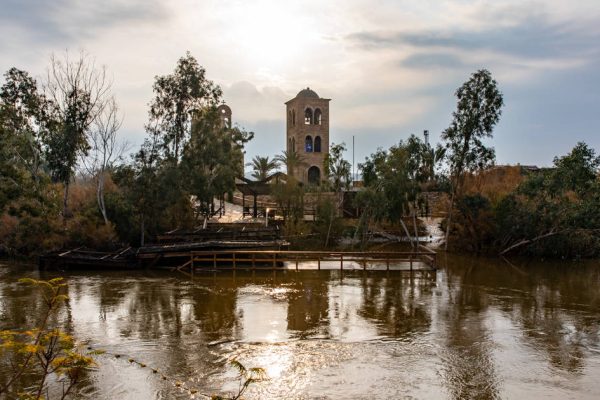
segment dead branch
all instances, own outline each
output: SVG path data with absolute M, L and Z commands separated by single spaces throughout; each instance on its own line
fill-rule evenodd
M 534 237 L 536 238 L 529 239 L 525 239 L 505 249 L 498 254 L 502 256 L 510 251 L 522 246 L 531 244 L 545 238 L 557 235 L 558 234 L 563 232 L 561 231 L 557 231 L 551 230 L 550 232 Z

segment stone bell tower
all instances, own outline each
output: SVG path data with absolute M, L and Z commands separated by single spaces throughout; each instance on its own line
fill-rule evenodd
M 320 98 L 317 93 L 307 87 L 299 92 L 296 97 L 286 102 L 287 127 L 286 134 L 287 151 L 294 150 L 307 165 L 298 167 L 293 175 L 300 181 L 309 184 L 318 185 L 323 178 L 324 160 L 329 151 L 329 103 L 331 99 Z
M 230 107 L 223 101 L 217 108 L 217 112 L 220 120 L 221 127 L 230 129 L 233 127 L 232 120 L 232 111 Z M 245 152 L 242 148 L 242 155 L 240 169 L 240 173 L 243 175 L 245 165 L 244 160 L 245 156 Z

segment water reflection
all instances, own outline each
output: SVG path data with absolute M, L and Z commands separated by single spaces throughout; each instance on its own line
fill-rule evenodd
M 600 317 L 600 273 L 595 264 L 507 263 L 497 260 L 450 257 L 436 276 L 421 276 L 382 271 L 289 271 L 276 273 L 200 275 L 193 280 L 168 273 L 81 273 L 68 275 L 69 304 L 57 317 L 75 336 L 109 352 L 135 358 L 206 393 L 234 390 L 234 372 L 227 367 L 228 360 L 235 357 L 248 366 L 264 366 L 272 380 L 254 386 L 247 398 L 392 398 L 401 397 L 434 398 L 577 397 L 600 397 L 600 384 L 594 379 L 600 371 L 599 321 Z M 172 385 L 123 360 L 104 356 L 81 398 L 167 398 L 188 396 Z M 0 329 L 31 326 L 40 310 L 40 299 L 30 290 L 14 283 L 19 277 L 36 272 L 13 272 L 5 267 L 0 284 Z

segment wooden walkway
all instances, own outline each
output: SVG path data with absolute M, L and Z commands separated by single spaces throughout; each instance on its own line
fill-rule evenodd
M 357 265 L 364 270 L 411 271 L 435 271 L 437 254 L 432 250 L 420 244 L 418 250 L 398 252 L 351 252 L 335 251 L 331 252 L 319 251 L 257 250 L 213 251 L 193 251 L 188 253 L 188 260 L 173 270 L 195 273 L 195 271 L 240 270 L 274 270 L 337 269 L 341 270 L 345 268 L 357 269 Z

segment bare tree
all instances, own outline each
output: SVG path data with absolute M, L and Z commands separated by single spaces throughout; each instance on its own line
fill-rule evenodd
M 85 52 L 80 52 L 78 58 L 72 59 L 67 51 L 61 59 L 52 54 L 45 87 L 46 96 L 53 102 L 53 114 L 56 121 L 55 128 L 49 131 L 45 141 L 46 149 L 46 157 L 53 179 L 64 184 L 63 217 L 68 215 L 68 194 L 70 182 L 74 174 L 78 159 L 82 156 L 87 155 L 90 149 L 87 134 L 90 128 L 105 108 L 110 98 L 110 90 L 113 82 L 107 77 L 106 67 L 97 67 L 94 59 L 89 57 Z
M 95 182 L 97 203 L 105 223 L 108 224 L 108 220 L 104 198 L 105 177 L 108 171 L 123 155 L 129 149 L 129 144 L 125 141 L 118 141 L 118 132 L 122 124 L 123 118 L 121 114 L 117 103 L 113 96 L 111 97 L 99 114 L 87 134 L 87 138 L 90 148 L 87 156 L 82 157 L 82 164 L 87 172 Z

